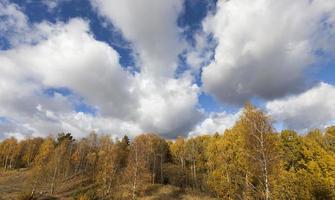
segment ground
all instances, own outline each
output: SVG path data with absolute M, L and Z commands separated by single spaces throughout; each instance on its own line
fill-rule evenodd
M 18 170 L 5 172 L 0 170 L 0 200 L 17 200 L 19 196 L 25 193 L 29 193 L 29 187 L 31 183 L 29 179 L 30 174 L 30 170 L 24 169 Z M 157 185 L 149 185 L 138 200 L 214 200 L 213 198 L 207 197 L 199 194 L 195 194 L 190 190 L 183 190 L 177 187 L 169 185 Z M 81 180 L 74 178 L 61 184 L 58 188 L 56 193 L 53 197 L 42 195 L 45 198 L 39 198 L 45 200 L 58 199 L 71 200 L 75 194 L 95 187 L 95 185 L 91 184 L 85 186 L 81 186 Z M 47 192 L 47 187 L 45 189 Z
M 152 185 L 147 190 L 144 197 L 140 197 L 139 200 L 213 200 L 215 199 L 211 198 L 198 194 L 194 194 L 193 195 L 191 191 L 184 191 L 177 187 L 169 185 Z
M 3 200 L 16 200 L 19 194 L 23 192 L 25 188 L 29 183 L 28 182 L 28 178 L 26 177 L 29 177 L 30 171 L 26 170 L 21 170 L 19 171 L 12 171 L 6 172 L 0 171 L 0 199 Z

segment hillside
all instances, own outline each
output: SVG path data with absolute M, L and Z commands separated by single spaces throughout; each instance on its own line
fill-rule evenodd
M 26 170 L 22 171 L 18 171 L 0 172 L 0 199 L 14 199 L 12 200 L 17 199 L 18 196 L 24 191 L 28 184 L 28 179 L 30 172 Z
M 25 194 L 29 194 L 30 183 L 29 180 L 31 177 L 31 170 L 25 169 L 16 170 L 5 172 L 4 171 L 0 172 L 0 200 L 17 200 Z M 213 200 L 215 199 L 202 195 L 193 193 L 192 191 L 185 191 L 177 187 L 169 185 L 163 185 L 158 184 L 146 186 L 146 188 L 137 199 L 140 200 L 207 200 Z M 93 188 L 95 188 L 95 184 L 89 184 L 82 186 L 80 183 L 80 177 L 74 177 L 76 178 L 69 179 L 60 184 L 58 189 L 54 195 L 38 194 L 37 196 L 37 200 L 55 200 L 59 199 L 68 200 L 77 199 L 78 194 L 85 193 L 89 191 Z M 48 187 L 44 187 L 45 192 Z

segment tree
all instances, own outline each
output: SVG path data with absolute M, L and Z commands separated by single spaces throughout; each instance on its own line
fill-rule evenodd
M 56 148 L 54 152 L 52 163 L 54 168 L 53 171 L 53 175 L 51 180 L 50 193 L 53 194 L 54 192 L 58 176 L 63 175 L 62 179 L 63 178 L 65 178 L 69 169 L 71 165 L 71 163 L 70 163 L 73 145 L 74 140 L 70 133 L 64 134 L 65 133 L 60 133 L 57 139 Z
M 113 188 L 118 186 L 123 180 L 124 169 L 125 169 L 128 156 L 128 151 L 129 141 L 127 137 L 124 137 L 122 140 L 115 143 L 112 140 L 109 136 L 105 135 L 100 137 L 99 140 L 100 145 L 99 147 L 97 169 L 98 167 L 97 182 L 102 184 L 102 188 L 104 192 L 104 196 L 108 197 L 111 193 L 115 196 L 117 192 L 116 190 L 112 193 L 111 192 Z
M 5 170 L 12 169 L 15 167 L 15 161 L 19 154 L 18 147 L 18 143 L 16 139 L 12 137 L 3 141 L 0 148 L 1 149 L 0 156 L 2 163 L 2 165 Z
M 45 139 L 41 145 L 39 149 L 38 153 L 34 161 L 34 164 L 32 172 L 33 185 L 32 189 L 31 196 L 33 196 L 38 187 L 41 183 L 45 181 L 49 181 L 49 177 L 51 177 L 50 161 L 52 160 L 52 157 L 54 153 L 55 147 L 55 143 L 53 139 L 49 137 L 49 138 Z
M 59 133 L 57 139 L 57 144 L 60 144 L 65 141 L 72 141 L 70 142 L 76 141 L 72 138 L 74 137 L 70 134 L 72 133 L 65 133 L 67 134 L 63 133 Z
M 39 151 L 40 146 L 43 142 L 44 140 L 41 138 L 28 138 L 28 139 L 21 142 L 23 146 L 22 151 L 22 165 L 25 167 L 31 167 L 33 162 Z
M 322 135 L 319 131 L 312 131 L 304 137 L 297 135 L 294 131 L 286 130 L 280 134 L 281 141 L 282 157 L 283 162 L 279 176 L 277 178 L 274 195 L 276 199 L 334 199 L 335 195 L 334 191 L 335 185 L 335 160 L 333 155 L 323 148 Z
M 209 136 L 198 136 L 200 137 L 191 138 L 187 141 L 185 146 L 186 160 L 189 165 L 191 173 L 191 179 L 192 187 L 199 190 L 204 191 L 207 189 L 207 185 L 205 180 L 207 175 L 207 171 L 206 164 L 207 161 L 205 155 L 205 150 L 208 142 L 210 138 Z
M 249 172 L 253 175 L 253 179 L 250 185 L 254 187 L 256 198 L 263 198 L 267 200 L 271 198 L 271 176 L 275 173 L 275 169 L 277 169 L 279 162 L 279 153 L 278 148 L 277 135 L 273 132 L 270 120 L 271 119 L 262 112 L 262 111 L 255 108 L 251 104 L 247 103 L 242 116 L 235 126 L 240 126 L 240 130 L 244 137 L 246 154 L 249 165 Z
M 158 181 L 158 182 L 163 183 L 163 163 L 167 160 L 169 151 L 168 145 L 164 139 L 155 134 L 150 133 L 150 134 L 141 135 L 135 138 L 130 145 L 128 172 L 130 179 L 132 183 L 132 193 L 133 198 L 136 198 L 136 194 L 138 189 L 143 186 L 144 183 L 150 182 L 154 184 Z
M 290 130 L 283 130 L 280 135 L 280 141 L 281 157 L 283 161 L 283 165 L 284 169 L 288 171 L 293 170 L 291 171 L 296 171 L 302 168 L 301 164 L 303 163 L 299 162 L 303 159 L 303 153 L 302 155 L 303 145 L 303 141 L 301 137 L 294 131 Z
M 335 154 L 335 126 L 330 126 L 332 127 L 328 127 L 326 130 L 324 137 L 325 148 L 329 151 L 330 151 Z
M 127 135 L 124 135 L 124 136 L 121 141 L 121 144 L 125 146 L 126 147 L 128 147 L 130 143 L 129 139 Z
M 181 187 L 185 187 L 187 184 L 187 180 L 186 159 L 186 143 L 185 139 L 181 137 L 177 137 L 176 141 L 170 143 L 169 148 L 172 156 L 173 166 L 172 164 L 168 166 L 167 167 L 166 172 L 170 175 L 167 177 L 170 183 Z
M 246 181 L 248 175 L 247 170 L 248 166 L 247 165 L 246 156 L 244 148 L 244 139 L 236 127 L 234 127 L 230 130 L 226 130 L 223 136 L 216 137 L 212 137 L 208 145 L 206 150 L 206 154 L 208 161 L 207 163 L 209 171 L 208 179 L 208 183 L 210 191 L 220 198 L 227 199 L 247 199 L 246 196 L 248 186 L 245 184 L 249 183 Z

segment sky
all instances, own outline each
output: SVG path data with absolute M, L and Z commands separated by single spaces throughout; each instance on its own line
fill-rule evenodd
M 42 137 L 68 131 L 76 137 L 83 137 L 92 131 L 117 137 L 127 134 L 131 137 L 148 132 L 155 132 L 166 138 L 172 139 L 181 136 L 185 137 L 218 132 L 222 133 L 233 125 L 241 114 L 244 102 L 250 101 L 270 116 L 277 131 L 284 129 L 293 129 L 301 133 L 314 128 L 322 129 L 335 123 L 335 0 L 329 0 L 226 0 L 70 0 L 0 0 L 0 139 L 15 137 L 19 139 L 30 137 Z

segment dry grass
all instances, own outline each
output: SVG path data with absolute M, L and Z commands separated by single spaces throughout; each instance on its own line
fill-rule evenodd
M 11 171 L 0 171 L 0 200 L 17 200 L 20 195 L 25 194 L 30 194 L 32 188 L 30 179 L 31 177 L 31 170 L 13 170 Z M 81 186 L 81 179 L 77 177 L 72 177 L 74 178 L 68 180 L 57 187 L 55 193 L 53 197 L 45 195 L 49 189 L 50 184 L 45 184 L 38 187 L 38 192 L 43 192 L 43 195 L 38 195 L 41 196 L 37 199 L 73 199 L 72 196 L 76 193 L 90 189 L 95 186 L 92 184 Z
M 4 172 L 6 171 L 0 171 L 0 199 L 7 200 L 17 200 L 18 195 L 27 190 L 27 185 L 29 185 L 29 181 L 30 171 L 26 170 L 18 170 L 20 171 L 14 170 L 16 171 L 10 171 Z
M 25 193 L 29 193 L 31 189 L 30 178 L 30 170 L 16 170 L 14 171 L 0 171 L 0 200 L 17 200 L 19 195 Z M 139 200 L 213 200 L 215 199 L 195 193 L 191 191 L 184 191 L 177 187 L 169 185 L 160 185 L 151 185 L 146 187 L 144 191 L 139 194 L 140 195 Z M 57 187 L 55 197 L 50 197 L 44 196 L 44 198 L 39 198 L 40 200 L 44 199 L 58 199 L 71 200 L 75 194 L 82 193 L 89 190 L 95 190 L 96 185 L 88 183 L 84 185 L 81 184 L 81 179 L 79 175 L 78 177 L 73 177 L 67 180 Z M 45 188 L 40 188 L 40 191 L 47 191 L 48 185 L 44 185 Z M 119 192 L 126 189 L 119 188 Z
M 186 192 L 177 187 L 169 185 L 151 185 L 146 190 L 145 189 L 144 196 L 139 198 L 139 200 L 214 200 L 214 198 L 210 198 L 210 197 L 199 194 L 192 194 L 191 190 Z

